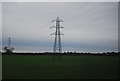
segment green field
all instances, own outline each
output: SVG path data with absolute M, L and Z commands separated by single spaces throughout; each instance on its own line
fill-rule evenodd
M 54 60 L 53 62 L 53 56 L 2 56 L 2 58 L 3 68 L 2 66 L 3 76 L 2 74 L 3 79 L 117 79 L 119 76 L 119 57 L 115 56 L 111 57 L 113 56 L 62 56 L 62 60 L 60 61 Z M 58 58 L 57 56 L 54 58 Z

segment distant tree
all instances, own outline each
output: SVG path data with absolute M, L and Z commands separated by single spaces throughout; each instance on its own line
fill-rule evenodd
M 3 51 L 4 51 L 8 54 L 14 53 L 13 52 L 14 48 L 10 47 L 12 48 L 8 48 L 6 45 L 3 49 Z

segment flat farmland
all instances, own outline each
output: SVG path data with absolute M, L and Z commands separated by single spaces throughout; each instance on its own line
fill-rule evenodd
M 59 60 L 59 56 L 25 56 L 19 55 L 21 56 L 13 55 L 4 55 L 6 56 L 2 56 L 2 75 L 3 79 L 117 79 L 119 76 L 119 57 L 117 56 L 61 56 L 61 60 Z

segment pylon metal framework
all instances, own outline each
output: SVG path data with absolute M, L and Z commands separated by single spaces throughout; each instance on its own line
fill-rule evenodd
M 6 53 L 14 53 L 12 52 L 14 49 L 15 48 L 11 47 L 11 38 L 9 37 L 8 41 L 8 45 L 3 48 L 3 51 L 4 49 Z
M 8 40 L 8 44 L 7 49 L 12 52 L 14 49 L 15 48 L 11 47 L 11 38 L 9 36 Z
M 61 39 L 61 35 L 64 35 L 62 34 L 61 34 L 61 30 L 60 29 L 65 27 L 61 27 L 60 24 L 62 22 L 64 22 L 58 17 L 54 20 L 50 22 L 54 22 L 55 20 L 55 26 L 49 27 L 51 28 L 55 28 L 55 33 L 50 34 L 53 35 L 55 35 L 54 45 L 53 49 L 53 53 L 62 53 L 62 48 Z
M 8 49 L 12 48 L 11 47 L 11 38 L 9 36 L 8 41 Z

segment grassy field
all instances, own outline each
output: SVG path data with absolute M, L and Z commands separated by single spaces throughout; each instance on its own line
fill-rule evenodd
M 119 77 L 118 75 L 119 69 L 119 57 L 113 56 L 114 57 L 110 56 L 62 56 L 62 60 L 60 61 L 54 60 L 53 61 L 53 56 L 2 56 L 3 70 L 3 79 L 115 79 Z M 58 58 L 57 56 L 54 58 Z

